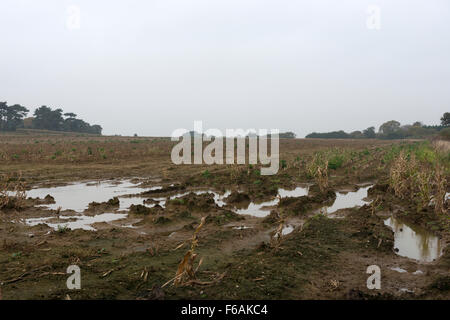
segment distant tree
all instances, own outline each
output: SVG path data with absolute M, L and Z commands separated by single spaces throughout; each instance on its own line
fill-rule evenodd
M 33 124 L 33 128 L 38 129 L 43 129 L 50 130 L 59 131 L 63 129 L 64 120 L 62 116 L 62 109 L 58 109 L 54 110 L 46 106 L 42 106 L 34 111 L 34 115 Z
M 439 132 L 439 136 L 444 139 L 450 141 L 450 127 L 446 127 L 448 128 L 445 128 Z
M 342 130 L 340 131 L 336 131 L 324 133 L 318 133 L 314 132 L 310 134 L 306 135 L 306 138 L 313 138 L 332 139 L 346 139 L 350 138 L 350 135 Z
M 354 131 L 349 134 L 352 139 L 359 139 L 364 138 L 364 136 L 362 132 L 360 131 Z
M 64 113 L 64 116 L 70 119 L 74 118 L 72 119 L 74 119 L 78 116 L 76 114 L 72 113 Z
M 296 138 L 296 134 L 292 132 L 284 132 L 286 133 L 281 133 L 279 134 L 279 138 L 287 138 L 291 139 Z
M 450 112 L 446 112 L 441 118 L 440 121 L 441 119 L 441 125 L 446 127 L 449 126 L 450 126 Z
M 412 126 L 417 127 L 421 127 L 424 125 L 419 121 L 415 121 L 417 122 L 414 122 Z
M 90 133 L 92 134 L 96 134 L 101 135 L 102 133 L 102 127 L 99 125 L 92 125 L 90 128 Z
M 6 130 L 6 126 L 8 110 L 7 102 L 0 102 L 0 130 L 4 131 Z
M 395 133 L 400 129 L 400 125 L 401 125 L 398 121 L 392 120 L 382 124 L 379 129 L 379 133 L 385 135 L 390 135 Z
M 23 120 L 29 111 L 27 108 L 17 104 L 10 106 L 8 106 L 6 102 L 0 102 L 0 130 L 5 131 L 14 131 L 18 128 L 23 126 Z
M 13 131 L 19 128 L 31 128 L 58 131 L 67 131 L 88 133 L 101 135 L 102 131 L 102 127 L 99 125 L 92 125 L 80 119 L 76 119 L 77 115 L 74 113 L 63 113 L 63 110 L 59 108 L 54 110 L 46 106 L 42 106 L 34 111 L 34 117 L 25 118 L 29 111 L 26 107 L 16 104 L 8 107 L 7 102 L 0 102 L 0 131 Z
M 32 127 L 33 117 L 28 117 L 23 119 L 23 127 L 27 129 L 32 129 Z
M 371 139 L 376 138 L 375 127 L 371 126 L 373 127 L 366 128 L 368 129 L 363 130 L 363 134 L 365 138 Z
M 405 136 L 409 138 L 423 138 L 434 134 L 438 131 L 436 129 L 432 128 L 426 128 L 422 126 L 417 126 L 413 125 L 408 127 Z

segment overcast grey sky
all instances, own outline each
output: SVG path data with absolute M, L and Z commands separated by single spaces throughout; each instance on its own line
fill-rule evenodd
M 437 124 L 442 114 L 450 109 L 450 0 L 306 0 L 121 0 L 0 0 L 0 40 L 0 101 L 22 104 L 32 110 L 42 105 L 57 107 L 77 114 L 88 122 L 102 124 L 105 134 L 168 136 L 176 128 L 193 129 L 193 120 L 202 120 L 204 128 L 277 128 L 281 131 L 294 131 L 301 137 L 313 131 L 358 130 L 394 119 L 404 124 L 420 120 L 427 124 Z M 369 4 L 381 8 L 381 30 L 369 29 L 366 24 Z M 74 5 L 80 9 L 79 29 L 68 7 Z

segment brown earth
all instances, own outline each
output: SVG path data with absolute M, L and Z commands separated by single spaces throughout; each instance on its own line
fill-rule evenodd
M 51 198 L 27 200 L 20 210 L 6 209 L 0 212 L 0 285 L 3 299 L 101 299 L 450 299 L 450 249 L 446 248 L 442 257 L 432 263 L 422 263 L 399 256 L 393 250 L 393 233 L 382 220 L 393 213 L 423 227 L 433 223 L 433 232 L 448 243 L 449 237 L 448 215 L 444 218 L 436 216 L 430 207 L 418 213 L 413 203 L 395 198 L 389 188 L 383 186 L 390 169 L 385 160 L 393 145 L 409 145 L 409 141 L 285 139 L 280 142 L 281 157 L 287 164 L 275 176 L 260 176 L 259 166 L 201 165 L 173 165 L 170 160 L 171 140 L 160 138 L 46 136 L 30 137 L 8 135 L 0 137 L 1 157 L 0 172 L 23 180 L 28 188 L 56 186 L 76 181 L 95 181 L 131 178 L 145 188 L 160 186 L 164 188 L 138 194 L 147 203 L 154 202 L 153 197 L 164 197 L 197 190 L 232 191 L 229 201 L 234 204 L 274 199 L 278 188 L 291 188 L 306 183 L 314 183 L 314 178 L 307 175 L 306 164 L 315 152 L 334 149 L 346 151 L 349 156 L 344 165 L 330 172 L 329 190 L 357 190 L 362 182 L 379 183 L 368 196 L 373 199 L 378 195 L 382 204 L 372 215 L 372 206 L 340 210 L 338 219 L 316 214 L 316 209 L 333 200 L 334 192 L 321 192 L 314 186 L 309 196 L 283 199 L 267 219 L 235 214 L 231 206 L 218 207 L 212 195 L 191 193 L 167 202 L 165 207 L 133 207 L 127 218 L 109 223 L 93 224 L 97 231 L 71 230 L 55 231 L 43 224 L 31 227 L 22 223 L 25 218 L 52 216 L 55 221 L 60 221 L 59 215 L 72 215 L 71 210 L 56 212 L 35 205 L 53 202 Z M 195 281 L 181 286 L 163 285 L 174 277 L 179 264 L 190 245 L 190 240 L 202 217 L 206 217 L 206 224 L 198 233 L 197 262 L 202 259 Z M 73 263 L 81 267 L 81 290 L 68 290 L 66 268 Z M 381 267 L 381 290 L 369 290 L 365 284 L 369 275 L 365 272 L 370 264 Z M 271 247 L 271 239 L 281 220 L 296 226 L 293 232 L 283 237 L 279 247 Z M 117 211 L 117 202 L 113 199 L 109 202 L 92 203 L 85 215 Z M 391 267 L 401 267 L 409 272 L 403 273 L 395 272 Z M 421 269 L 422 275 L 412 274 Z

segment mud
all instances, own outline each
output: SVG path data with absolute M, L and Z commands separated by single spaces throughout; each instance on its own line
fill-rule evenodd
M 37 156 L 26 161 L 10 161 L 0 167 L 3 172 L 22 171 L 24 181 L 28 184 L 27 199 L 21 208 L 5 208 L 0 213 L 0 281 L 3 299 L 106 299 L 450 299 L 450 259 L 448 218 L 437 217 L 430 206 L 418 211 L 415 203 L 394 197 L 387 183 L 390 167 L 383 162 L 393 145 L 405 142 L 295 140 L 281 141 L 281 157 L 289 165 L 274 176 L 260 176 L 258 166 L 174 166 L 170 161 L 171 140 L 145 141 L 131 145 L 129 141 L 121 138 L 111 138 L 110 143 L 103 140 L 91 143 L 102 148 L 107 143 L 115 147 L 116 158 L 105 160 L 82 158 L 77 164 L 60 159 L 51 164 Z M 328 189 L 320 191 L 313 177 L 308 175 L 305 164 L 315 151 L 346 148 L 358 156 L 343 167 L 330 171 Z M 197 284 L 160 287 L 175 276 L 179 263 L 190 246 L 192 236 L 202 217 L 206 217 L 206 224 L 198 234 L 196 254 L 202 263 L 196 274 Z M 382 274 L 382 289 L 373 291 L 367 288 L 367 268 L 370 264 L 380 266 Z M 81 268 L 82 290 L 68 290 L 66 268 L 73 263 Z M 273 235 L 281 224 L 282 236 L 279 246 L 273 247 Z M 72 144 L 72 140 L 62 139 L 48 143 Z M 18 138 L 17 143 L 26 149 L 26 142 Z

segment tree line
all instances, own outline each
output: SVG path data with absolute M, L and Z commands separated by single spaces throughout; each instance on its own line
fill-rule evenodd
M 429 136 L 438 135 L 450 140 L 450 113 L 447 112 L 442 116 L 440 125 L 424 125 L 418 121 L 410 125 L 404 125 L 402 126 L 400 122 L 393 120 L 383 123 L 379 128 L 378 132 L 375 131 L 375 127 L 370 127 L 362 131 L 355 131 L 348 133 L 343 130 L 323 133 L 318 133 L 314 132 L 305 136 L 308 138 L 339 139 L 372 139 L 376 138 L 381 139 L 389 139 L 424 138 Z
M 99 125 L 91 125 L 83 120 L 81 119 L 77 119 L 77 115 L 73 113 L 66 113 L 60 108 L 55 109 L 45 106 L 41 106 L 34 111 L 33 117 L 27 118 L 26 117 L 29 111 L 26 107 L 16 104 L 8 107 L 7 102 L 0 102 L 0 131 L 15 131 L 21 128 L 36 129 L 57 131 L 76 132 L 93 134 L 97 134 L 101 135 L 102 131 L 102 127 Z

